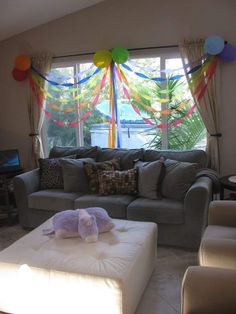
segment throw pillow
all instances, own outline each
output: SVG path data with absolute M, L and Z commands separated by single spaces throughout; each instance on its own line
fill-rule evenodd
M 61 160 L 65 158 L 74 158 L 77 156 L 73 155 L 72 156 L 68 156 L 63 158 L 40 158 L 39 160 L 39 164 L 40 184 L 40 189 L 63 189 L 63 178 L 61 164 Z
M 124 171 L 101 171 L 98 173 L 99 185 L 99 194 L 101 195 L 118 194 L 136 194 L 137 192 L 137 170 L 138 169 L 135 168 Z
M 89 185 L 87 176 L 84 169 L 84 165 L 83 162 L 94 162 L 94 159 L 90 158 L 83 158 L 79 159 L 65 159 L 61 160 L 62 172 L 63 173 L 64 191 L 69 192 L 76 192 L 87 193 L 89 189 Z
M 168 159 L 164 162 L 165 166 L 165 175 L 163 179 L 162 184 L 161 191 L 163 196 L 169 198 L 179 200 L 183 200 L 188 190 L 195 180 L 197 171 L 197 164 L 193 163 L 176 161 Z
M 96 194 L 97 192 L 98 194 L 99 189 L 98 172 L 101 171 L 105 171 L 120 170 L 120 159 L 115 159 L 103 162 L 90 163 L 84 162 L 84 169 L 87 175 L 89 182 L 89 187 L 90 193 Z
M 142 197 L 152 199 L 161 199 L 161 190 L 160 192 L 161 187 L 160 185 L 163 178 L 164 172 L 164 161 L 160 160 L 157 160 L 152 162 L 148 162 L 136 161 L 135 166 L 138 170 L 138 193 L 140 197 Z

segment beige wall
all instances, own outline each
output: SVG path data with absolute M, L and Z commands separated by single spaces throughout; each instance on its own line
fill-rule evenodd
M 27 82 L 15 82 L 11 76 L 15 56 L 22 53 L 29 54 L 34 52 L 48 50 L 58 55 L 73 53 L 95 51 L 103 48 L 108 49 L 120 45 L 129 48 L 175 44 L 181 39 L 190 37 L 195 38 L 200 37 L 205 38 L 215 33 L 236 46 L 236 0 L 200 0 L 196 1 L 190 0 L 109 0 L 95 6 L 44 25 L 4 41 L 0 43 L 0 94 L 1 98 L 0 107 L 0 149 L 19 147 L 23 164 L 26 168 L 28 164 L 29 138 L 29 126 L 27 114 Z M 236 87 L 234 78 L 236 71 L 236 62 L 221 63 L 221 81 L 220 122 L 222 134 L 221 147 L 222 174 L 236 173 Z

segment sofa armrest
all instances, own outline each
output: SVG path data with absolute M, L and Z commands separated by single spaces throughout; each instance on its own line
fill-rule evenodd
M 13 181 L 14 193 L 17 207 L 19 214 L 19 219 L 21 226 L 26 227 L 28 226 L 28 217 L 27 212 L 29 211 L 28 204 L 28 195 L 39 190 L 40 186 L 40 182 L 39 169 L 34 169 L 34 170 L 21 174 L 15 177 L 14 177 Z
M 223 226 L 236 227 L 236 203 L 235 201 L 221 200 L 223 201 L 217 200 L 219 201 L 213 201 L 210 203 L 208 219 L 208 224 L 211 225 L 219 225 Z
M 236 300 L 235 296 L 236 284 L 236 270 L 209 267 L 193 266 L 187 269 L 184 276 L 182 284 L 181 301 L 181 314 L 189 314 L 193 313 L 198 314 L 223 314 L 221 313 L 234 314 L 236 311 Z
M 188 224 L 201 224 L 203 230 L 205 228 L 207 221 L 208 209 L 210 201 L 211 203 L 212 197 L 212 182 L 210 178 L 206 177 L 199 177 L 195 182 L 190 188 L 187 193 L 184 200 L 184 204 L 186 221 L 184 221 Z

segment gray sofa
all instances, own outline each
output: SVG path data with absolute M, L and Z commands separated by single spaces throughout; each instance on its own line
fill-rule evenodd
M 83 208 L 95 206 L 104 207 L 113 218 L 143 221 L 151 221 L 158 224 L 158 244 L 163 245 L 176 246 L 194 250 L 198 249 L 200 242 L 202 233 L 206 225 L 206 221 L 208 206 L 212 198 L 212 182 L 210 178 L 205 176 L 200 177 L 194 180 L 183 199 L 179 200 L 174 198 L 164 196 L 160 199 L 150 199 L 142 197 L 138 195 L 108 195 L 102 196 L 98 194 L 91 194 L 85 191 L 82 193 L 77 191 L 67 192 L 63 189 L 50 189 L 40 190 L 40 175 L 39 168 L 25 173 L 15 177 L 13 182 L 16 201 L 19 212 L 19 220 L 22 227 L 26 229 L 34 228 L 59 211 L 67 209 Z M 105 161 L 120 158 L 121 170 L 133 169 L 135 160 L 140 160 L 146 162 L 154 161 L 164 157 L 171 160 L 176 160 L 185 163 L 194 163 L 199 170 L 206 167 L 206 156 L 205 152 L 200 150 L 184 151 L 172 151 L 133 149 L 116 149 L 93 147 L 88 148 L 84 147 L 70 148 L 72 147 L 54 147 L 51 151 L 49 157 L 54 158 L 69 156 L 76 154 L 77 158 L 92 158 L 96 161 Z M 172 187 L 174 195 L 176 189 Z

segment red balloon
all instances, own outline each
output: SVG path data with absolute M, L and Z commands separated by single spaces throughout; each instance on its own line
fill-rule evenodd
M 22 81 L 26 79 L 27 77 L 28 71 L 21 71 L 15 68 L 14 68 L 12 72 L 12 74 L 13 78 L 17 81 Z

